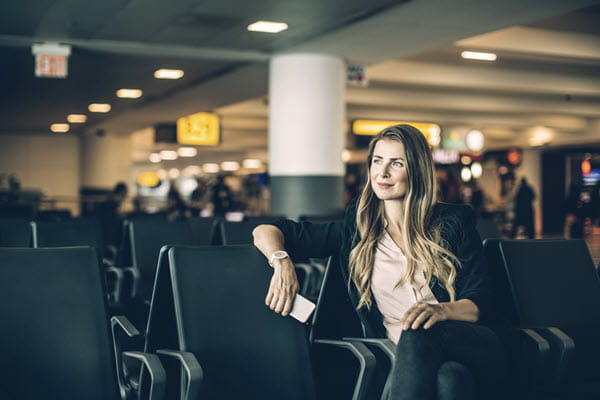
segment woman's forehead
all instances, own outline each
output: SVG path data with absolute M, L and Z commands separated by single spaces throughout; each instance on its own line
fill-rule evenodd
M 380 139 L 375 145 L 373 153 L 374 156 L 378 156 L 386 158 L 405 158 L 405 152 L 403 143 L 396 140 L 388 139 Z

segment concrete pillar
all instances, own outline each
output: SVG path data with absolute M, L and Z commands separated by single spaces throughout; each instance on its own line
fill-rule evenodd
M 345 99 L 345 63 L 340 59 L 332 55 L 300 53 L 279 55 L 272 58 L 270 64 L 269 108 L 269 170 L 271 178 L 271 214 L 285 214 L 292 219 L 302 215 L 331 214 L 340 211 L 343 206 L 343 177 L 345 172 L 341 154 L 344 147 Z
M 522 161 L 519 169 L 516 183 L 519 184 L 520 178 L 524 177 L 532 187 L 535 193 L 536 197 L 533 203 L 534 209 L 535 227 L 536 237 L 539 237 L 543 233 L 542 204 L 542 189 L 541 150 L 533 148 L 523 150 Z

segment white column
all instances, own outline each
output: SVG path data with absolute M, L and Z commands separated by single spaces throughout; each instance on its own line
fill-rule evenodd
M 269 109 L 269 170 L 271 177 L 271 213 L 288 215 L 293 218 L 303 215 L 331 214 L 343 208 L 343 177 L 345 172 L 341 154 L 344 147 L 345 99 L 345 63 L 335 56 L 320 54 L 299 53 L 278 55 L 272 58 L 270 66 Z

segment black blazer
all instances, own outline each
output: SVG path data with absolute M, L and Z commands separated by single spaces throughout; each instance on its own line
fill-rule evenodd
M 491 288 L 480 237 L 475 228 L 475 214 L 469 206 L 439 203 L 435 206 L 431 224 L 441 224 L 441 245 L 457 256 L 461 262 L 455 282 L 456 299 L 470 299 L 478 306 L 480 313 L 479 321 L 488 321 L 491 298 Z M 292 259 L 319 258 L 332 257 L 332 266 L 340 268 L 345 281 L 350 299 L 355 308 L 358 304 L 359 296 L 356 286 L 350 281 L 348 265 L 350 252 L 359 240 L 356 228 L 356 203 L 347 209 L 343 221 L 324 224 L 315 224 L 308 222 L 297 223 L 291 220 L 279 220 L 274 223 L 284 234 L 286 250 Z M 365 307 L 356 310 L 368 337 L 385 337 L 385 330 L 382 316 L 374 302 L 370 310 Z M 430 283 L 430 287 L 438 302 L 446 302 L 450 300 L 449 295 L 434 277 Z

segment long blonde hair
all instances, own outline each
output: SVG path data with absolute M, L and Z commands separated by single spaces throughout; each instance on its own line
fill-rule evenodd
M 360 298 L 357 308 L 372 307 L 371 280 L 376 246 L 385 228 L 385 219 L 383 201 L 377 198 L 371 187 L 370 167 L 375 146 L 381 139 L 389 139 L 401 142 L 404 147 L 406 157 L 407 189 L 404 199 L 403 218 L 400 222 L 402 241 L 402 250 L 407 260 L 407 267 L 398 284 L 414 283 L 414 277 L 417 272 L 423 271 L 428 286 L 434 276 L 449 294 L 451 302 L 455 300 L 454 282 L 456 277 L 456 268 L 461 265 L 457 257 L 443 246 L 439 224 L 434 224 L 431 220 L 436 200 L 436 189 L 434 165 L 429 147 L 425 138 L 419 130 L 409 125 L 397 125 L 383 130 L 369 143 L 368 178 L 358 202 L 356 217 L 357 231 L 360 240 L 350 253 L 349 263 L 350 275 L 359 292 Z

